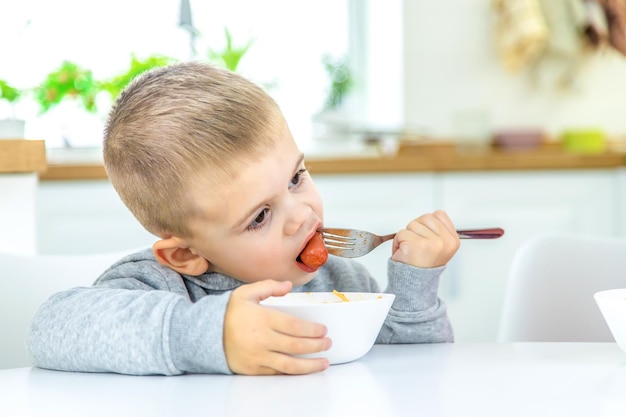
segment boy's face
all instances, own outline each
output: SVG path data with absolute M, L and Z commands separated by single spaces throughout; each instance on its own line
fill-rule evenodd
M 259 160 L 245 165 L 227 185 L 220 185 L 209 194 L 198 188 L 195 193 L 195 201 L 201 204 L 205 219 L 192 224 L 194 236 L 189 243 L 196 253 L 210 262 L 209 271 L 218 272 L 248 283 L 269 279 L 291 282 L 295 285 L 303 285 L 313 278 L 316 271 L 297 261 L 298 256 L 319 227 L 323 224 L 322 200 L 304 164 L 303 156 L 285 124 L 276 134 L 275 147 Z

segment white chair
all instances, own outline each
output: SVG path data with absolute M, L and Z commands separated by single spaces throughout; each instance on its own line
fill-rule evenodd
M 25 337 L 31 320 L 38 307 L 50 296 L 59 291 L 74 287 L 91 285 L 104 270 L 127 254 L 136 250 L 84 255 L 31 255 L 8 253 L 0 253 L 0 369 L 30 366 L 25 346 Z
M 511 267 L 506 288 L 498 338 L 499 342 L 539 341 L 610 342 L 614 340 L 595 302 L 593 295 L 597 291 L 614 288 L 626 288 L 626 237 L 607 237 L 566 234 L 545 234 L 529 240 L 515 254 Z

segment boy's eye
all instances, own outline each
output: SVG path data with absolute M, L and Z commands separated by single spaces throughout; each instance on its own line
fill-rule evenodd
M 249 227 L 250 229 L 254 229 L 259 227 L 263 225 L 264 222 L 269 211 L 269 208 L 264 208 L 252 222 Z
M 301 179 L 302 175 L 306 172 L 306 169 L 300 169 L 292 178 L 290 182 L 290 189 L 292 185 L 293 186 L 297 186 L 301 181 Z

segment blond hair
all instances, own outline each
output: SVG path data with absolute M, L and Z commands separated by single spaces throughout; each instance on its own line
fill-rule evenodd
M 109 114 L 105 129 L 103 149 L 105 167 L 111 182 L 125 204 L 147 231 L 159 236 L 169 234 L 180 236 L 190 236 L 189 220 L 201 214 L 191 198 L 191 190 L 205 174 L 226 180 L 243 164 L 269 152 L 273 139 L 270 134 L 281 113 L 277 105 L 263 89 L 233 72 L 200 62 L 185 62 L 159 68 L 148 72 L 134 80 L 119 96 Z

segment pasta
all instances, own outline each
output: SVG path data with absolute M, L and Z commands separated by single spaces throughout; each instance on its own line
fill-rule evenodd
M 350 300 L 342 293 L 336 290 L 333 290 L 332 293 L 343 301 L 345 302 L 349 302 Z

